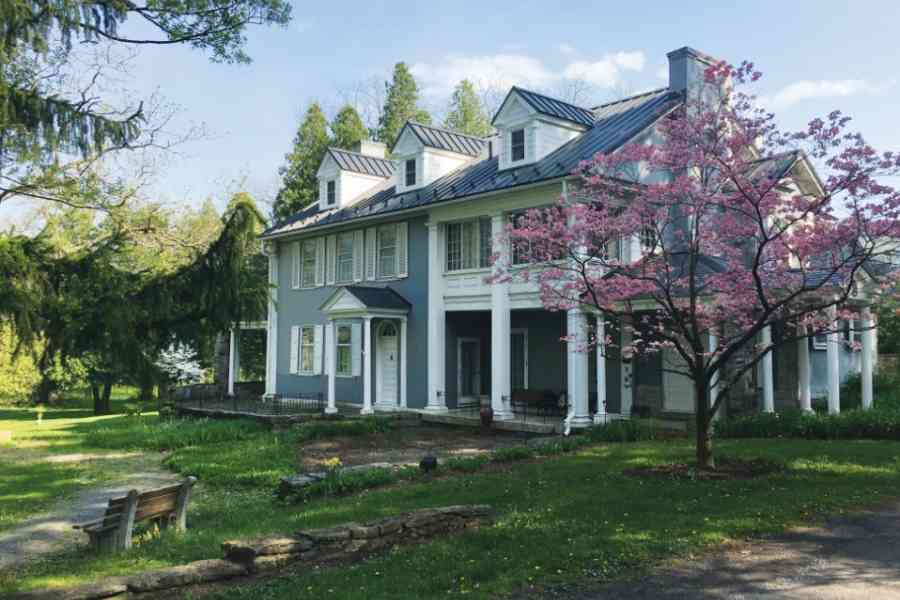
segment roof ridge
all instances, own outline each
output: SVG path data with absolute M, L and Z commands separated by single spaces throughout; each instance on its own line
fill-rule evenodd
M 460 132 L 444 127 L 426 124 L 411 119 L 406 122 L 413 125 L 435 130 L 476 140 L 483 142 L 486 141 L 486 138 Z
M 544 93 L 535 91 L 518 85 L 515 85 L 510 89 L 523 91 L 550 100 L 562 103 L 591 113 L 592 109 L 579 105 L 569 101 L 554 97 Z
M 594 111 L 621 103 L 627 102 L 635 99 L 669 90 L 667 86 L 658 88 L 639 93 L 628 97 L 597 105 L 588 110 Z

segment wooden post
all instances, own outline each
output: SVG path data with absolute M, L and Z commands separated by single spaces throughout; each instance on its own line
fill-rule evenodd
M 191 490 L 197 479 L 195 476 L 189 476 L 182 485 L 178 492 L 175 509 L 175 530 L 180 533 L 186 529 L 186 520 L 187 508 L 190 500 Z
M 139 494 L 137 490 L 131 489 L 126 496 L 126 501 L 121 514 L 116 536 L 116 541 L 115 545 L 116 549 L 128 550 L 132 545 L 132 535 Z

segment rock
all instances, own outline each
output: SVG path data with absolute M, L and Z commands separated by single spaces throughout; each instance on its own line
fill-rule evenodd
M 312 548 L 313 544 L 311 539 L 304 537 L 280 536 L 273 536 L 243 541 L 227 541 L 222 544 L 222 548 L 225 555 L 229 560 L 241 562 L 249 562 L 258 556 L 298 553 Z
M 425 526 L 429 526 L 446 519 L 446 515 L 433 510 L 423 510 L 412 514 L 405 522 L 404 526 L 411 529 L 416 529 Z
M 349 528 L 344 527 L 335 527 L 331 528 L 324 528 L 304 530 L 297 533 L 298 537 L 306 537 L 311 539 L 313 543 L 318 543 L 338 541 L 349 540 L 351 536 Z
M 463 517 L 473 517 L 488 516 L 493 514 L 493 508 L 489 505 L 454 505 L 452 506 L 442 507 L 434 509 L 434 511 L 439 513 L 457 515 Z
M 373 525 L 377 524 L 382 536 L 399 531 L 403 528 L 406 519 L 403 517 L 390 517 L 371 524 Z
M 128 578 L 128 590 L 134 592 L 145 592 L 226 579 L 247 574 L 247 567 L 232 561 L 217 559 L 197 561 L 179 566 L 147 572 Z
M 259 556 L 248 565 L 248 569 L 250 573 L 255 574 L 274 571 L 282 568 L 294 562 L 302 560 L 302 553 L 291 553 L 289 554 L 276 554 Z
M 356 539 L 369 539 L 379 537 L 381 533 L 379 526 L 376 524 L 362 525 L 354 523 L 351 523 L 346 525 L 351 534 L 351 538 Z
M 96 600 L 113 597 L 127 592 L 127 586 L 124 580 L 115 578 L 98 583 L 64 589 L 39 590 L 28 592 L 22 592 L 8 596 L 8 600 Z

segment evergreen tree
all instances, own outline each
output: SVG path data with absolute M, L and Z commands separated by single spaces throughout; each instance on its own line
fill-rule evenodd
M 358 113 L 356 109 L 350 104 L 343 106 L 332 121 L 330 126 L 332 134 L 332 145 L 344 149 L 351 149 L 354 144 L 360 141 L 368 138 L 368 131 Z
M 315 102 L 309 106 L 294 138 L 292 151 L 285 155 L 286 163 L 278 169 L 282 179 L 282 186 L 276 197 L 273 208 L 275 220 L 283 220 L 316 200 L 318 193 L 317 171 L 328 147 L 329 141 L 327 120 L 319 104 Z
M 470 135 L 482 137 L 489 135 L 491 131 L 490 121 L 483 104 L 475 92 L 474 87 L 469 80 L 464 79 L 456 87 L 451 98 L 449 110 L 444 121 L 444 126 L 455 131 Z
M 397 136 L 404 125 L 408 120 L 414 120 L 426 124 L 431 124 L 431 118 L 427 111 L 418 106 L 419 96 L 418 86 L 407 65 L 403 62 L 399 62 L 395 66 L 391 83 L 386 83 L 386 97 L 383 111 L 379 122 L 378 139 L 390 147 L 395 141 Z

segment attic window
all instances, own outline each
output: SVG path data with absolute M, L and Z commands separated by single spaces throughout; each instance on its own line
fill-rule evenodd
M 405 184 L 408 188 L 416 185 L 416 158 L 405 160 Z
M 336 184 L 335 180 L 329 180 L 327 183 L 327 197 L 326 199 L 328 207 L 334 205 L 336 201 Z
M 525 129 L 516 129 L 511 132 L 511 161 L 515 162 L 520 161 L 525 159 Z

